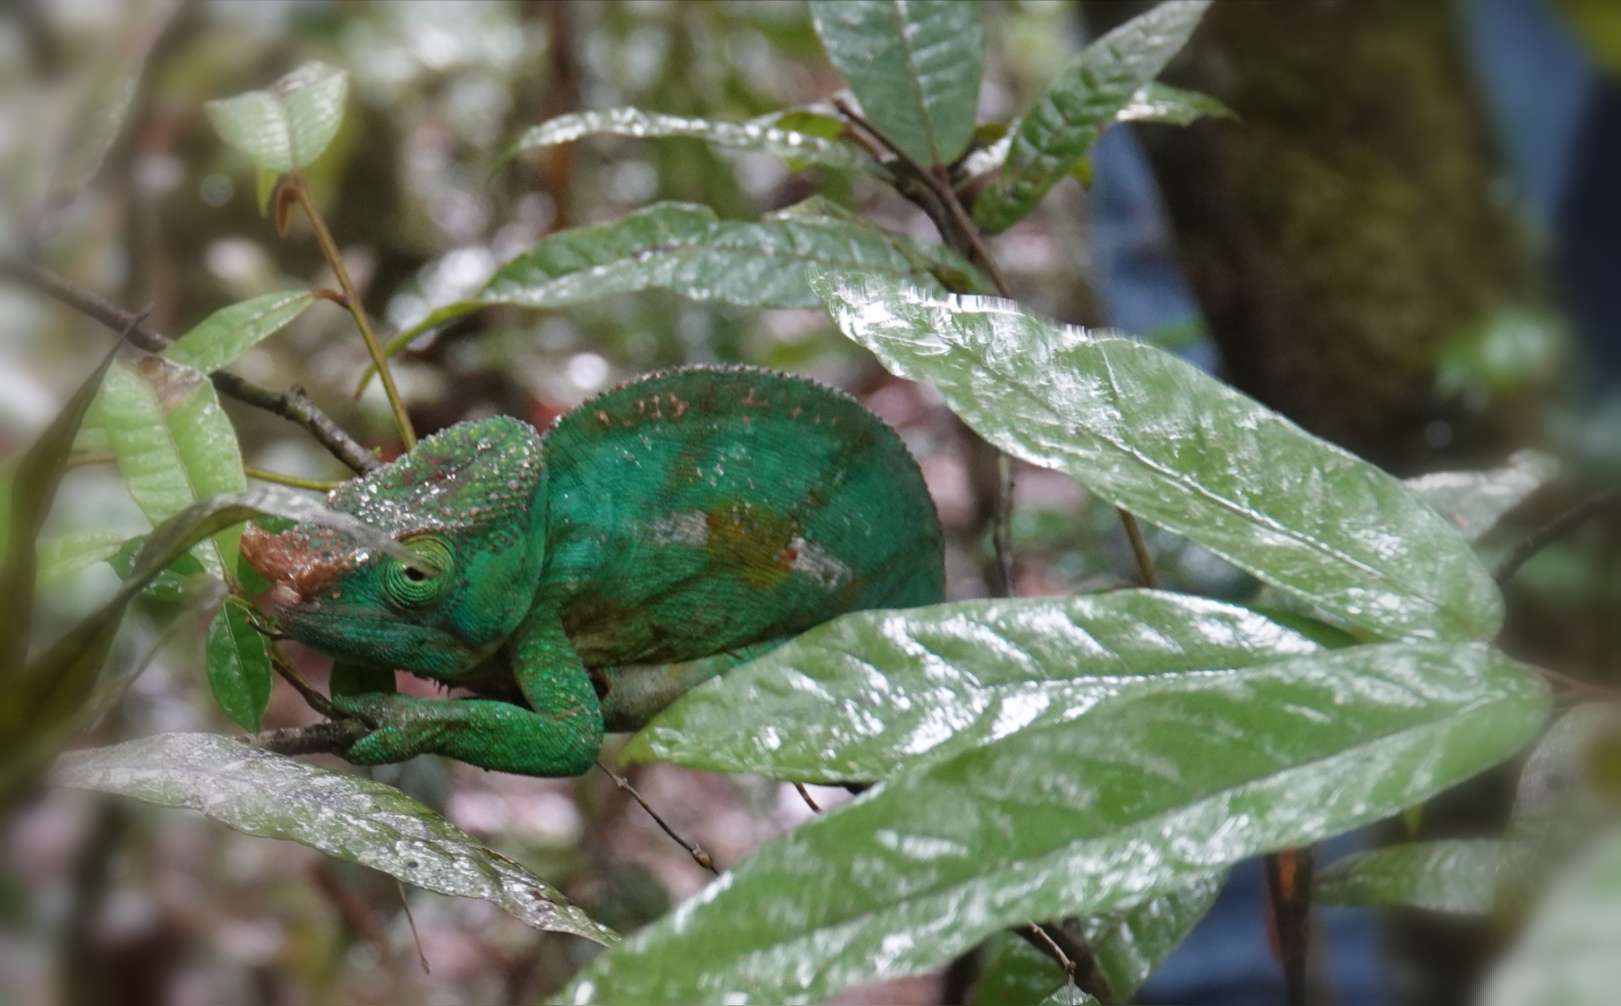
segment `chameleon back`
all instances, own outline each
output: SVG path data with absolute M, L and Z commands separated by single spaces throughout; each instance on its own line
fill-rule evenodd
M 849 396 L 813 382 L 753 367 L 688 367 L 654 374 L 608 391 L 562 417 L 545 438 L 547 558 L 538 602 L 559 611 L 569 639 L 587 667 L 680 662 L 792 635 L 846 611 L 929 604 L 943 599 L 942 539 L 935 509 L 916 464 L 894 431 Z

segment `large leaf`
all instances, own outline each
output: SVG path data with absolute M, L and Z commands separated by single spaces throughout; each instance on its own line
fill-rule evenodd
M 1489 470 L 1432 473 L 1405 480 L 1406 487 L 1455 525 L 1469 541 L 1478 542 L 1494 527 L 1503 516 L 1552 479 L 1558 471 L 1558 464 L 1552 457 L 1534 451 L 1522 450 L 1511 456 L 1503 466 Z
M 37 561 L 35 542 L 52 504 L 64 471 L 63 466 L 81 425 L 96 398 L 99 386 L 119 352 L 117 348 L 108 353 L 18 462 L 9 480 L 3 560 L 0 564 L 0 595 L 8 609 L 0 622 L 0 678 L 9 686 L 27 655 L 29 641 Z
M 904 151 L 923 166 L 947 164 L 965 149 L 972 135 L 983 62 L 983 29 L 977 4 L 963 0 L 809 0 L 813 22 L 830 60 L 848 83 L 867 117 Z
M 488 305 L 505 304 L 542 308 L 559 306 L 641 290 L 663 289 L 697 300 L 718 301 L 746 306 L 799 308 L 819 306 L 807 280 L 812 270 L 830 267 L 909 279 L 936 287 L 935 273 L 974 276 L 973 268 L 945 248 L 921 244 L 849 218 L 828 215 L 822 202 L 771 214 L 759 221 L 720 220 L 708 207 L 679 203 L 658 203 L 610 223 L 553 233 L 500 268 L 476 296 L 438 308 L 389 343 L 387 352 L 396 352 L 425 330 Z
M 513 146 L 510 154 L 573 141 L 593 134 L 632 137 L 687 137 L 703 140 L 717 146 L 768 154 L 788 160 L 822 165 L 847 170 L 864 170 L 872 165 L 864 153 L 847 143 L 761 121 L 736 123 L 643 111 L 633 107 L 562 115 L 525 130 Z
M 1066 176 L 1087 154 L 1103 128 L 1116 118 L 1183 47 L 1209 5 L 1205 0 L 1175 0 L 1160 4 L 1090 44 L 1058 73 L 1046 90 L 1016 126 L 1001 177 L 977 197 L 973 213 L 975 221 L 986 230 L 999 231 L 1020 220 L 1034 208 L 1051 187 Z
M 1615 1001 L 1617 989 L 1621 987 L 1621 956 L 1616 953 L 1616 934 L 1621 931 L 1621 830 L 1612 831 L 1557 879 L 1518 943 L 1488 982 L 1482 1001 L 1485 1006 L 1525 1006 L 1529 1004 L 1558 1004 L 1562 1006 L 1607 1006 Z
M 1395 813 L 1502 761 L 1530 740 L 1546 715 L 1549 699 L 1537 675 L 1484 645 L 1431 643 L 1369 645 L 1297 659 L 1260 680 L 1222 678 L 1170 692 L 1110 700 L 1069 722 L 1026 728 L 998 741 L 909 770 L 762 848 L 696 898 L 592 963 L 562 996 L 571 1002 L 774 1002 L 814 1000 L 857 981 L 913 973 L 941 963 L 1003 926 L 1074 911 L 1106 915 L 1170 892 L 1220 867 L 1260 852 L 1306 845 Z
M 1323 904 L 1383 907 L 1411 907 L 1456 914 L 1483 915 L 1492 910 L 1500 868 L 1506 853 L 1504 843 L 1494 840 L 1464 840 L 1459 839 L 1400 844 L 1344 857 L 1321 871 L 1315 883 L 1314 898 Z
M 205 668 L 211 691 L 219 705 L 235 723 L 249 731 L 257 731 L 271 692 L 270 656 L 263 636 L 254 629 L 245 603 L 236 598 L 227 598 L 211 621 L 207 633 L 205 647 Z
M 229 364 L 260 341 L 276 332 L 295 318 L 313 302 L 315 296 L 307 290 L 291 290 L 264 295 L 217 310 L 170 345 L 162 354 L 167 358 L 205 373 L 210 373 Z
M 97 419 L 105 431 L 132 498 L 155 525 L 197 502 L 218 494 L 239 492 L 247 488 L 240 451 L 232 424 L 221 407 L 212 383 L 196 370 L 158 357 L 144 356 L 131 363 L 119 362 L 109 370 L 97 403 Z M 212 573 L 235 569 L 239 531 L 232 526 L 215 536 L 212 549 L 199 552 L 199 557 Z
M 834 320 L 848 337 L 872 350 L 891 373 L 934 384 L 952 409 L 990 443 L 1026 461 L 1066 471 L 1098 495 L 1166 529 L 1182 534 L 1268 582 L 1291 591 L 1342 622 L 1385 637 L 1490 637 L 1502 621 L 1501 598 L 1489 574 L 1457 531 L 1389 475 L 1297 426 L 1175 356 L 1127 339 L 1089 334 L 1029 315 L 1010 302 L 976 297 L 944 297 L 889 278 L 819 275 L 814 282 Z
M 720 772 L 755 772 L 804 781 L 834 782 L 883 778 L 911 759 L 957 753 L 1033 725 L 1074 719 L 1107 698 L 1128 692 L 1173 691 L 1193 681 L 1243 677 L 1245 669 L 1317 651 L 1312 640 L 1252 611 L 1197 597 L 1150 591 L 1119 591 L 1087 596 L 965 601 L 907 610 L 855 612 L 814 628 L 752 663 L 689 691 L 634 738 L 621 755 L 632 760 L 656 759 Z
M 121 795 L 164 806 L 189 808 L 247 834 L 295 841 L 342 860 L 360 863 L 431 891 L 487 901 L 536 929 L 574 934 L 605 945 L 617 941 L 617 935 L 593 921 L 548 884 L 518 864 L 485 847 L 427 807 L 393 787 L 359 776 L 337 773 L 253 747 L 236 739 L 210 734 L 159 734 L 104 748 L 68 753 L 53 768 L 53 781 L 60 785 Z
M 208 118 L 223 140 L 265 171 L 285 172 L 306 167 L 318 158 L 333 138 L 341 121 L 349 82 L 345 72 L 313 61 L 284 76 L 269 88 L 208 102 L 205 107 Z

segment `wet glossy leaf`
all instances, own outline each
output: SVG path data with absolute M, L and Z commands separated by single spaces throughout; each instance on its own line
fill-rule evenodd
M 97 403 L 97 420 L 107 431 L 109 442 L 132 498 L 155 525 L 191 505 L 214 495 L 245 490 L 246 481 L 234 428 L 222 409 L 212 383 L 194 369 L 156 357 L 144 356 L 132 363 L 120 362 L 109 370 Z M 214 537 L 213 548 L 199 552 L 200 559 L 213 574 L 234 568 L 239 532 L 234 526 Z
M 977 4 L 960 0 L 810 0 L 809 6 L 815 27 L 830 60 L 858 99 L 865 115 L 905 152 L 923 166 L 951 163 L 966 147 L 972 134 L 983 63 L 983 29 Z
M 941 296 L 894 280 L 845 274 L 819 276 L 813 281 L 835 322 L 848 337 L 870 349 L 892 374 L 932 383 L 955 412 L 992 444 L 1026 461 L 1066 471 L 1102 498 L 1186 537 L 1268 582 L 1293 592 L 1339 621 L 1387 637 L 1490 637 L 1502 621 L 1501 598 L 1489 574 L 1457 531 L 1389 475 L 1304 430 L 1178 358 L 1135 341 L 1064 327 L 1025 313 L 1009 301 Z
M 175 604 L 183 601 L 208 571 L 193 555 L 183 554 L 149 580 L 142 593 L 145 598 L 162 604 Z M 121 544 L 108 558 L 109 564 L 120 578 L 127 579 L 133 574 L 137 557 L 146 544 L 147 535 L 140 535 L 131 538 Z
M 89 413 L 103 379 L 118 353 L 116 348 L 105 357 L 16 464 L 10 474 L 4 559 L 0 563 L 0 595 L 8 606 L 5 618 L 0 618 L 0 678 L 9 682 L 27 657 L 37 564 L 35 542 L 55 497 L 63 472 L 63 464 L 73 445 L 81 423 Z
M 620 757 L 631 760 L 657 759 L 714 771 L 759 773 L 803 781 L 835 782 L 883 778 L 913 759 L 953 754 L 1033 725 L 1074 719 L 1113 695 L 1177 690 L 1192 681 L 1242 677 L 1245 669 L 1317 651 L 1311 639 L 1248 610 L 1196 597 L 1149 591 L 1121 591 L 1085 596 L 966 601 L 899 611 L 856 612 L 816 627 L 746 666 L 691 690 L 635 736 Z
M 253 628 L 246 606 L 228 597 L 210 623 L 205 642 L 206 675 L 215 700 L 233 721 L 248 731 L 258 731 L 271 691 L 271 670 L 269 653 L 263 636 Z
M 1439 840 L 1395 845 L 1344 857 L 1322 870 L 1315 883 L 1314 898 L 1323 904 L 1382 907 L 1409 907 L 1456 914 L 1485 914 L 1491 912 L 1505 844 L 1495 840 Z
M 1468 541 L 1477 542 L 1491 530 L 1503 516 L 1557 475 L 1558 465 L 1553 458 L 1535 451 L 1523 450 L 1512 455 L 1504 466 L 1483 471 L 1437 472 L 1405 480 L 1406 487 L 1455 525 Z
M 808 286 L 809 272 L 820 267 L 847 268 L 875 275 L 907 277 L 927 286 L 937 286 L 931 268 L 954 269 L 973 276 L 973 268 L 946 249 L 914 242 L 852 219 L 825 215 L 817 202 L 812 213 L 794 207 L 755 221 L 720 220 L 707 206 L 662 202 L 606 224 L 553 233 L 500 268 L 475 297 L 439 308 L 388 344 L 388 352 L 397 352 L 424 330 L 491 304 L 553 307 L 647 289 L 664 289 L 696 300 L 769 307 L 816 307 L 819 302 Z
M 1535 673 L 1481 644 L 1388 643 L 1319 654 L 1264 668 L 1256 676 L 1187 683 L 1181 690 L 1110 699 L 1072 721 L 1034 727 L 907 771 L 760 849 L 695 899 L 590 964 L 561 997 L 570 1002 L 795 1002 L 815 1000 L 855 982 L 913 973 L 940 964 L 1001 927 L 1076 910 L 1109 914 L 1167 893 L 1232 862 L 1261 852 L 1306 845 L 1398 812 L 1510 756 L 1534 736 L 1548 710 L 1548 697 Z
M 1234 118 L 1234 114 L 1230 108 L 1214 97 L 1156 82 L 1152 82 L 1138 89 L 1113 117 L 1113 122 L 1142 122 L 1181 126 L 1188 125 L 1203 118 Z
M 166 358 L 208 374 L 227 365 L 260 341 L 278 331 L 295 318 L 313 302 L 314 298 L 310 291 L 290 290 L 261 296 L 220 309 L 176 340 L 163 354 Z
M 509 155 L 597 135 L 633 137 L 688 137 L 703 140 L 717 146 L 772 155 L 783 159 L 849 170 L 866 170 L 872 163 L 860 149 L 836 140 L 763 121 L 727 122 L 649 112 L 634 108 L 620 108 L 612 110 L 581 112 L 561 116 L 527 129 L 513 146 Z
M 1523 1006 L 1547 1003 L 1562 1006 L 1607 1006 L 1615 1001 L 1617 987 L 1621 989 L 1621 955 L 1616 954 L 1616 934 L 1621 931 L 1621 831 L 1611 831 L 1593 848 L 1556 879 L 1515 948 L 1504 959 L 1487 984 L 1482 1006 Z
M 1063 179 L 1088 152 L 1098 136 L 1185 45 L 1209 4 L 1201 0 L 1174 0 L 1156 6 L 1091 43 L 1059 72 L 1015 128 L 1001 176 L 977 198 L 972 215 L 980 226 L 993 232 L 1003 230 L 1028 214 L 1054 184 Z
M 360 863 L 430 891 L 488 901 L 536 929 L 573 934 L 603 944 L 615 942 L 617 934 L 597 924 L 549 885 L 513 861 L 485 847 L 427 807 L 391 786 L 358 776 L 337 773 L 262 750 L 230 737 L 206 734 L 160 734 L 109 747 L 64 754 L 52 772 L 56 784 L 125 796 L 164 806 L 193 809 L 246 834 L 295 841 L 342 860 Z
M 111 557 L 126 543 L 127 534 L 116 531 L 87 531 L 70 533 L 39 540 L 37 548 L 39 583 L 48 583 L 62 579 Z
M 283 173 L 308 166 L 320 156 L 336 133 L 341 120 L 348 87 L 346 72 L 312 61 L 280 79 L 268 89 L 248 92 L 237 96 L 208 102 L 205 107 L 209 120 L 226 144 L 246 155 L 260 169 Z

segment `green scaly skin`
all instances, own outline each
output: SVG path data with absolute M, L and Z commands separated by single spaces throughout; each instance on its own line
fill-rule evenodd
M 434 752 L 494 770 L 541 776 L 580 775 L 596 760 L 605 730 L 634 730 L 684 691 L 836 615 L 855 610 L 920 606 L 943 598 L 942 542 L 937 517 L 917 466 L 893 431 L 848 396 L 805 380 L 751 368 L 688 367 L 654 374 L 606 392 L 560 418 L 544 439 L 520 420 L 498 417 L 461 423 L 422 441 L 409 455 L 333 491 L 329 504 L 389 533 L 423 557 L 422 569 L 364 550 L 331 529 L 304 524 L 276 536 L 252 527 L 243 535 L 243 555 L 271 581 L 274 616 L 289 635 L 335 658 L 333 704 L 374 728 L 345 753 L 351 761 L 372 765 Z M 469 698 L 417 699 L 393 691 L 396 668 L 471 693 Z

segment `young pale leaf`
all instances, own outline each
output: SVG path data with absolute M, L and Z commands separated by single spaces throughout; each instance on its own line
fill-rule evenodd
M 772 155 L 783 159 L 854 171 L 870 168 L 872 163 L 859 149 L 842 142 L 764 122 L 723 122 L 691 117 L 647 112 L 634 108 L 615 109 L 567 114 L 529 128 L 518 139 L 506 156 L 595 135 L 634 137 L 686 137 L 700 139 L 717 146 Z
M 247 487 L 234 427 L 222 410 L 212 383 L 195 369 L 149 355 L 131 363 L 120 362 L 109 370 L 97 403 L 97 419 L 104 428 L 132 498 L 155 525 L 197 502 L 217 494 L 239 492 Z M 211 573 L 234 568 L 240 530 L 231 527 L 215 536 L 212 549 L 198 554 Z
M 535 929 L 573 934 L 608 946 L 618 935 L 593 921 L 552 887 L 516 863 L 487 848 L 424 805 L 391 786 L 362 777 L 337 773 L 259 749 L 233 738 L 207 734 L 159 734 L 104 748 L 72 752 L 62 757 L 51 773 L 55 784 L 131 797 L 163 806 L 193 809 L 246 834 L 295 841 L 341 860 L 359 863 L 431 891 L 488 901 Z
M 964 601 L 905 610 L 855 612 L 814 628 L 749 664 L 689 691 L 633 738 L 620 757 L 634 761 L 658 759 L 712 771 L 760 773 L 803 781 L 835 782 L 884 778 L 920 756 L 935 758 L 981 745 L 1030 726 L 1073 719 L 1114 695 L 1178 690 L 1194 680 L 1242 679 L 1246 669 L 1317 651 L 1311 639 L 1252 611 L 1188 595 L 1133 590 L 1083 596 Z
M 977 4 L 963 0 L 809 0 L 814 26 L 832 63 L 849 85 L 867 117 L 905 152 L 923 166 L 948 164 L 964 151 L 972 135 L 984 54 L 983 28 Z
M 38 541 L 38 582 L 47 583 L 62 579 L 111 557 L 126 543 L 127 534 L 116 531 L 88 531 L 70 533 Z
M 909 279 L 939 289 L 934 272 L 975 277 L 974 268 L 945 248 L 919 243 L 851 219 L 791 208 L 755 221 L 720 220 L 708 207 L 661 202 L 609 223 L 551 234 L 501 267 L 475 296 L 438 308 L 389 343 L 387 353 L 398 352 L 424 331 L 488 305 L 505 304 L 541 308 L 559 306 L 646 289 L 664 289 L 695 300 L 718 301 L 745 306 L 796 308 L 819 306 L 807 282 L 811 270 L 830 267 Z
M 209 120 L 226 144 L 246 155 L 259 169 L 280 173 L 306 167 L 318 158 L 336 133 L 341 120 L 348 87 L 346 72 L 312 61 L 280 79 L 268 89 L 249 92 L 237 96 L 208 102 L 205 107 Z
M 1344 857 L 1321 871 L 1314 885 L 1314 899 L 1323 904 L 1380 907 L 1410 907 L 1455 914 L 1482 915 L 1491 912 L 1505 846 L 1498 840 L 1440 840 L 1396 845 Z
M 883 277 L 822 274 L 812 281 L 843 334 L 873 351 L 892 374 L 932 383 L 955 412 L 990 443 L 1026 461 L 1066 471 L 1105 500 L 1186 537 L 1268 582 L 1295 593 L 1334 618 L 1384 637 L 1489 638 L 1502 618 L 1501 598 L 1491 577 L 1456 530 L 1386 473 L 1301 429 L 1281 416 L 1174 356 L 1128 339 L 1089 334 L 1026 314 L 1011 302 L 977 297 L 946 297 Z
M 1621 931 L 1621 830 L 1612 831 L 1557 879 L 1514 949 L 1503 960 L 1487 984 L 1482 1006 L 1522 1006 L 1547 1003 L 1563 1006 L 1607 1006 L 1615 1001 L 1617 988 L 1621 988 L 1621 956 L 1616 953 L 1616 934 Z
M 115 346 L 85 380 L 62 409 L 19 460 L 9 478 L 4 560 L 0 562 L 0 595 L 8 606 L 5 618 L 0 618 L 0 680 L 11 682 L 27 657 L 36 574 L 36 539 L 53 502 L 64 471 L 63 466 L 82 424 L 96 399 L 98 390 L 118 351 Z
M 314 296 L 309 291 L 293 290 L 264 295 L 217 310 L 174 342 L 162 355 L 168 359 L 206 374 L 226 366 L 257 343 L 278 331 L 295 318 L 313 302 Z
M 244 605 L 228 597 L 208 626 L 205 647 L 206 674 L 215 700 L 233 721 L 247 731 L 258 731 L 271 691 L 271 670 L 269 653 L 263 636 L 254 628 Z
M 1513 754 L 1533 737 L 1547 713 L 1549 696 L 1534 672 L 1483 645 L 1426 642 L 1372 645 L 1298 658 L 1263 678 L 1190 682 L 1177 691 L 1113 699 L 1070 721 L 1034 727 L 907 771 L 760 849 L 696 898 L 593 962 L 560 997 L 569 1002 L 799 1002 L 819 999 L 855 982 L 914 973 L 946 961 L 1001 927 L 1076 910 L 1107 915 L 1175 890 L 1239 859 L 1271 850 L 1302 846 L 1380 819 L 1462 781 Z
M 972 214 L 983 229 L 1001 231 L 1027 215 L 1053 185 L 1065 177 L 1087 154 L 1102 129 L 1134 103 L 1140 89 L 1154 79 L 1186 43 L 1209 5 L 1207 0 L 1176 0 L 1159 4 L 1092 43 L 1063 68 L 1015 129 L 1001 176 L 977 198 Z
M 1557 475 L 1558 464 L 1552 457 L 1533 451 L 1523 449 L 1511 456 L 1503 467 L 1481 471 L 1439 472 L 1408 479 L 1404 485 L 1456 526 L 1470 542 L 1479 542 L 1503 516 Z

